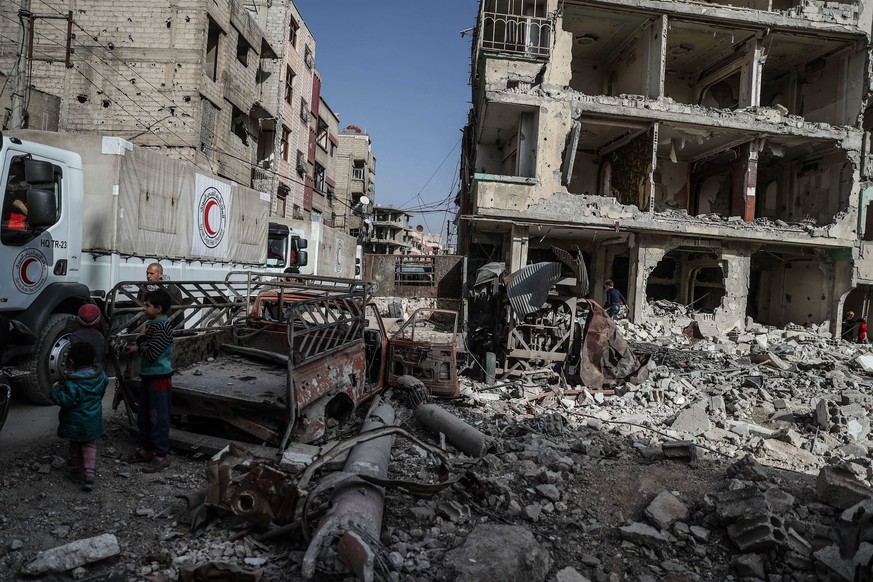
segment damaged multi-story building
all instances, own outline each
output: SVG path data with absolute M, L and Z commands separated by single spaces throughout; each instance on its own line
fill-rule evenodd
M 473 105 L 465 132 L 459 226 L 461 251 L 481 260 L 505 261 L 509 272 L 538 261 L 557 261 L 555 248 L 582 253 L 589 271 L 591 296 L 603 302 L 606 278 L 626 293 L 635 321 L 652 319 L 654 301 L 667 300 L 689 306 L 721 332 L 745 327 L 748 318 L 763 324 L 839 321 L 844 308 L 866 313 L 873 282 L 873 225 L 870 146 L 871 110 L 870 38 L 873 7 L 867 3 L 778 0 L 736 0 L 730 3 L 650 0 L 482 0 L 472 50 Z

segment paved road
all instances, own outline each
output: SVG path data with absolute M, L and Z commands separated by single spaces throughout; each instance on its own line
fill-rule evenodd
M 16 456 L 20 453 L 23 448 L 39 439 L 49 440 L 59 438 L 56 436 L 58 407 L 54 406 L 40 406 L 31 404 L 22 397 L 16 394 L 13 387 L 13 397 L 6 423 L 0 433 L 0 460 Z M 114 380 L 110 379 L 110 383 L 103 400 L 105 418 L 112 414 L 111 405 L 114 392 Z M 123 405 L 118 410 L 123 413 Z

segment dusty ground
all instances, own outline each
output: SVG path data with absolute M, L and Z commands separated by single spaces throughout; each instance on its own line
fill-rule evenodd
M 441 562 L 445 551 L 460 544 L 475 525 L 486 521 L 525 524 L 553 557 L 552 575 L 567 565 L 596 580 L 726 580 L 731 576 L 729 544 L 715 531 L 708 545 L 680 538 L 673 548 L 657 551 L 622 543 L 616 528 L 638 518 L 651 499 L 662 490 L 673 491 L 692 508 L 708 493 L 723 489 L 728 461 L 719 458 L 703 459 L 695 466 L 657 458 L 648 461 L 640 451 L 650 438 L 640 433 L 627 436 L 584 427 L 549 436 L 530 430 L 506 430 L 499 452 L 468 468 L 480 481 L 478 486 L 446 491 L 433 499 L 424 501 L 390 491 L 383 530 L 384 552 L 395 554 L 398 580 L 445 580 Z M 66 444 L 57 439 L 34 443 L 15 452 L 0 481 L 0 579 L 17 579 L 20 567 L 41 550 L 104 533 L 116 534 L 123 554 L 57 577 L 91 580 L 175 580 L 184 566 L 212 560 L 233 563 L 248 571 L 261 570 L 263 580 L 301 580 L 299 562 L 307 545 L 297 534 L 263 544 L 255 540 L 258 533 L 236 518 L 218 519 L 194 534 L 176 518 L 185 503 L 177 497 L 206 486 L 205 457 L 175 454 L 170 470 L 153 476 L 139 473 L 139 466 L 123 462 L 134 443 L 122 414 L 114 414 L 107 420 L 107 431 L 100 443 L 97 487 L 93 493 L 82 492 L 65 477 Z M 421 465 L 421 456 L 409 445 L 398 439 L 392 464 L 395 477 L 427 476 Z M 532 487 L 545 481 L 555 481 L 562 493 L 561 502 L 543 505 L 535 518 L 526 508 L 543 501 Z M 461 407 L 453 410 L 486 428 L 495 425 L 490 408 Z M 809 483 L 806 477 L 783 473 L 785 488 L 799 495 Z M 414 422 L 398 403 L 402 423 L 414 429 Z M 665 571 L 663 565 L 672 562 L 682 565 L 679 572 Z M 568 455 L 559 460 L 556 450 Z

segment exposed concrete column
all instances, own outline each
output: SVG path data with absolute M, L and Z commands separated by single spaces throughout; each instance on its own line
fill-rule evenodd
M 739 157 L 733 170 L 733 193 L 734 207 L 732 212 L 738 214 L 747 222 L 752 222 L 755 218 L 759 142 L 757 140 L 738 146 L 738 153 Z
M 724 271 L 725 296 L 720 307 L 715 312 L 716 325 L 722 333 L 726 332 L 732 329 L 744 329 L 748 301 L 751 265 L 751 249 L 724 249 L 721 253 L 722 266 Z
M 643 322 L 646 317 L 645 309 L 646 286 L 648 275 L 657 265 L 666 253 L 665 249 L 658 247 L 649 247 L 652 241 L 644 237 L 631 235 L 628 242 L 629 248 L 629 268 L 627 301 L 630 308 L 630 320 L 635 323 Z
M 763 64 L 762 65 L 763 47 L 763 42 L 759 35 L 754 39 L 749 41 L 748 51 L 745 56 L 745 60 L 740 70 L 739 108 L 752 107 L 756 107 L 760 105 L 760 100 Z
M 509 249 L 508 264 L 509 262 L 509 272 L 513 273 L 518 270 L 527 265 L 529 240 L 528 227 L 517 225 L 513 225 L 511 230 L 507 235 L 507 246 Z
M 667 15 L 662 15 L 654 20 L 648 30 L 648 60 L 646 85 L 647 97 L 651 99 L 658 99 L 664 94 L 667 43 L 666 34 L 668 27 Z

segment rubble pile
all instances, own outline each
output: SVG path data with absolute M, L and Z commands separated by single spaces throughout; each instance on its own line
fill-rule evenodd
M 110 533 L 117 537 L 122 553 L 99 561 L 70 560 L 78 577 L 112 573 L 120 579 L 191 580 L 220 575 L 242 580 L 305 580 L 309 575 L 385 580 L 507 580 L 548 581 L 765 580 L 769 582 L 828 580 L 870 580 L 873 569 L 873 464 L 870 459 L 871 355 L 867 347 L 832 339 L 823 329 L 792 327 L 781 330 L 749 325 L 749 331 L 706 340 L 684 332 L 686 314 L 665 302 L 665 321 L 640 325 L 619 323 L 637 355 L 650 355 L 647 379 L 594 390 L 564 382 L 558 370 L 546 368 L 486 384 L 463 378 L 462 398 L 429 402 L 410 385 L 383 393 L 366 423 L 378 418 L 429 443 L 426 448 L 399 437 L 379 449 L 390 458 L 386 480 L 355 486 L 361 491 L 385 487 L 381 526 L 370 518 L 350 530 L 353 545 L 334 547 L 330 535 L 317 535 L 318 553 L 307 537 L 339 518 L 340 502 L 314 499 L 308 521 L 291 511 L 281 523 L 247 519 L 262 503 L 236 514 L 214 508 L 192 511 L 192 479 L 174 477 L 181 455 L 164 479 L 166 494 L 134 498 L 126 530 L 121 516 L 114 516 L 111 531 L 80 527 L 57 543 L 41 528 L 57 528 L 59 509 L 44 495 L 29 529 L 13 519 L 0 520 L 0 573 L 24 576 L 38 565 L 41 551 Z M 364 410 L 352 422 L 332 425 L 327 443 L 293 457 L 297 467 L 265 468 L 250 460 L 252 480 L 225 478 L 221 481 L 254 487 L 300 479 L 299 471 L 365 426 Z M 309 491 L 330 490 L 355 460 L 329 461 L 311 475 Z M 64 489 L 56 466 L 15 476 L 31 490 L 38 474 L 43 487 Z M 436 457 L 450 457 L 450 473 L 424 496 L 422 483 L 433 482 Z M 103 468 L 101 491 L 118 487 L 129 496 L 131 474 L 120 479 Z M 148 551 L 130 552 L 132 531 L 151 526 Z M 344 504 L 355 507 L 353 488 Z M 239 499 L 228 489 L 221 498 Z M 397 414 L 378 412 L 389 405 Z

